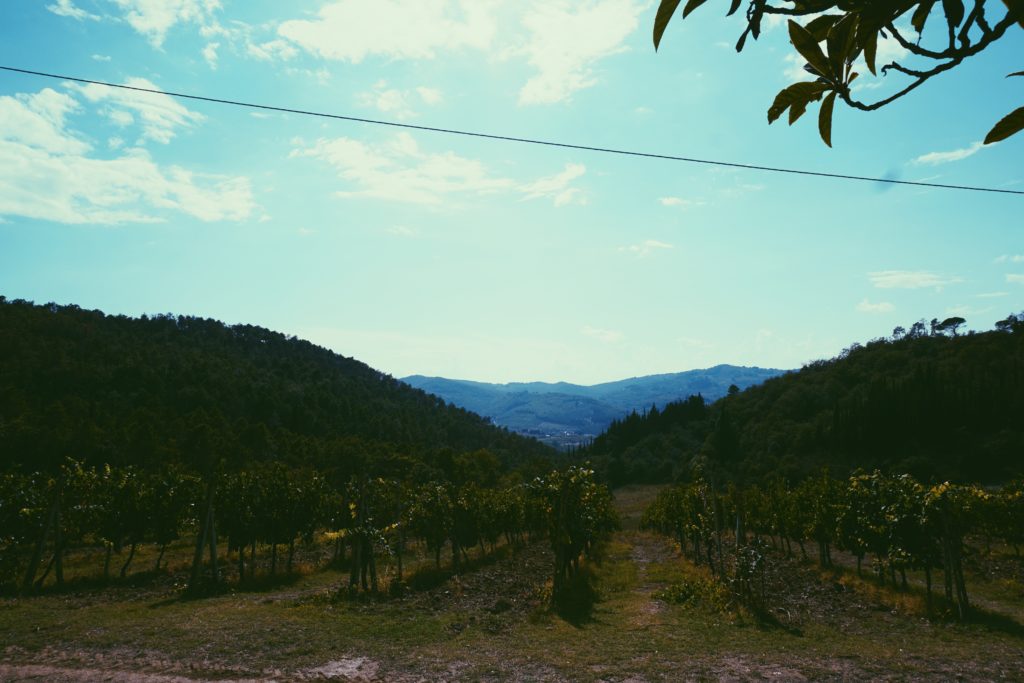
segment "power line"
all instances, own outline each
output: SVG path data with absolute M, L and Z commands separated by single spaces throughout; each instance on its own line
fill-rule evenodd
M 1024 195 L 1024 191 L 986 187 L 900 180 L 757 165 L 593 146 L 437 127 L 319 112 L 153 89 L 24 69 L 0 65 L 0 70 L 54 79 L 168 96 L 191 100 L 230 105 L 262 110 L 422 131 L 509 142 L 619 155 L 759 171 L 886 184 L 1018 195 Z

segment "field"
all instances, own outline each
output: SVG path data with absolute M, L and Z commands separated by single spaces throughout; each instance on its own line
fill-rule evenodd
M 665 599 L 679 585 L 711 585 L 703 569 L 683 560 L 669 539 L 637 529 L 641 512 L 657 493 L 657 487 L 629 487 L 615 492 L 623 527 L 587 569 L 597 597 L 558 612 L 546 607 L 551 556 L 543 540 L 517 548 L 502 545 L 492 554 L 476 558 L 459 577 L 436 569 L 425 553 L 407 566 L 413 589 L 402 597 L 350 598 L 338 594 L 348 573 L 336 568 L 312 569 L 312 561 L 330 553 L 326 545 L 304 549 L 297 572 L 290 577 L 259 576 L 248 587 L 188 600 L 180 598 L 190 553 L 186 542 L 169 550 L 171 570 L 144 573 L 156 558 L 141 552 L 132 565 L 139 572 L 109 587 L 75 579 L 75 573 L 97 575 L 101 556 L 73 557 L 67 570 L 71 587 L 29 598 L 0 598 L 0 680 L 166 682 L 196 680 L 485 680 L 506 681 L 805 680 L 1019 680 L 1024 660 L 1024 561 L 996 547 L 984 563 L 968 564 L 968 580 L 977 614 L 970 623 L 960 624 L 941 614 L 928 618 L 918 577 L 912 575 L 907 592 L 879 586 L 869 577 L 857 578 L 848 558 L 838 557 L 841 568 L 823 573 L 814 563 L 773 555 L 766 578 L 768 614 L 760 617 L 719 603 L 712 589 L 681 604 Z

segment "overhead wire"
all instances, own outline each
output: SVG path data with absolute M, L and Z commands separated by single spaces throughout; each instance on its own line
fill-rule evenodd
M 906 180 L 884 177 L 875 177 L 752 164 L 579 144 L 424 125 L 321 112 L 156 89 L 84 78 L 0 65 L 0 70 L 39 77 L 167 96 L 183 99 L 269 111 L 420 131 L 499 141 L 643 158 L 766 172 L 883 184 L 1016 195 L 1024 195 L 1024 190 Z

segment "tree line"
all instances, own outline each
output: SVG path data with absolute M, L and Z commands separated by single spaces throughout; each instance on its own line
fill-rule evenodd
M 418 468 L 417 476 L 424 480 L 445 476 L 433 463 L 436 452 L 446 448 L 459 452 L 487 449 L 497 457 L 501 471 L 530 466 L 535 474 L 547 471 L 558 454 L 543 445 L 491 425 L 486 420 L 407 385 L 356 360 L 285 334 L 250 325 L 226 325 L 216 320 L 169 314 L 147 315 L 136 318 L 53 304 L 41 305 L 0 297 L 0 469 L 54 470 L 68 454 L 91 465 L 154 467 L 170 461 L 200 470 L 206 441 L 230 459 L 276 462 L 334 472 L 341 479 L 369 469 L 385 474 Z
M 707 405 L 699 396 L 620 419 L 578 456 L 590 459 L 611 484 L 690 481 L 696 472 L 718 467 L 722 476 L 748 482 L 765 480 L 777 474 L 795 482 L 825 467 L 836 473 L 849 473 L 858 468 L 910 473 L 922 481 L 972 481 L 996 485 L 1024 474 L 1024 425 L 1019 416 L 1024 414 L 1024 313 L 1009 315 L 988 332 L 962 332 L 963 318 L 923 320 L 893 329 L 893 335 L 850 346 L 832 359 L 820 360 Z

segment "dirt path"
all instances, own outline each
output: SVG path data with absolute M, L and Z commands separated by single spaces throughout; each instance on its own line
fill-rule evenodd
M 637 578 L 636 584 L 632 591 L 634 598 L 628 604 L 635 608 L 633 613 L 625 616 L 624 622 L 642 628 L 647 628 L 661 624 L 658 615 L 666 609 L 666 603 L 654 597 L 656 592 L 667 587 L 667 583 L 651 578 L 649 568 L 651 563 L 669 561 L 674 555 L 672 548 L 661 538 L 647 532 L 634 531 L 621 533 L 621 540 L 631 545 L 630 557 L 636 568 Z

